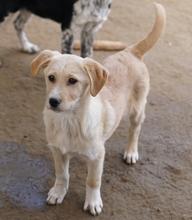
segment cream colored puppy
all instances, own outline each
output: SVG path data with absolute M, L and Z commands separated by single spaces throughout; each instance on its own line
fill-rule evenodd
M 147 69 L 142 59 L 143 55 L 154 46 L 162 34 L 165 23 L 165 12 L 163 7 L 159 4 L 155 4 L 156 12 L 156 21 L 152 30 L 147 37 L 135 45 L 131 46 L 120 52 L 107 58 L 102 65 L 89 58 L 83 58 L 73 55 L 63 55 L 58 52 L 54 52 L 47 50 L 43 51 L 31 64 L 31 68 L 33 77 L 37 76 L 41 68 L 44 68 L 46 84 L 46 102 L 44 112 L 44 118 L 47 140 L 52 151 L 55 163 L 56 176 L 56 180 L 53 188 L 48 192 L 47 204 L 60 204 L 66 194 L 69 183 L 69 161 L 72 156 L 77 155 L 82 155 L 86 159 L 88 168 L 88 174 L 86 182 L 86 197 L 84 206 L 84 210 L 89 209 L 92 214 L 98 214 L 102 211 L 103 205 L 100 193 L 101 180 L 105 153 L 105 149 L 104 145 L 106 141 L 113 133 L 117 127 L 124 113 L 127 111 L 130 119 L 130 128 L 128 134 L 128 144 L 124 153 L 124 159 L 128 164 L 135 163 L 138 159 L 138 140 L 141 124 L 143 121 L 147 95 L 149 90 L 149 77 Z

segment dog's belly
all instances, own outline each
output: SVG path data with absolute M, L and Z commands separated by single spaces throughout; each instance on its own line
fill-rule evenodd
M 107 18 L 109 14 L 110 10 L 110 5 L 112 1 L 113 0 L 101 0 L 101 2 L 93 0 L 92 1 L 88 0 L 78 0 L 74 5 L 74 11 L 73 16 L 76 17 L 84 19 L 87 22 L 98 22 L 105 21 Z
M 86 24 L 90 26 L 90 28 L 93 27 L 97 28 L 96 29 L 96 30 L 100 28 L 101 25 L 102 27 L 103 22 L 106 21 L 108 16 L 110 12 L 110 5 L 113 0 L 101 0 L 101 2 L 93 0 L 92 1 L 88 0 L 79 0 L 74 4 L 74 8 L 71 26 L 71 28 L 74 32 L 76 31 L 77 32 L 81 30 L 84 26 Z

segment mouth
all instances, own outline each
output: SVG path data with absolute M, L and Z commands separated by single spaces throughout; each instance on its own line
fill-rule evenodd
M 48 109 L 53 111 L 57 113 L 61 112 L 61 110 L 57 107 L 55 108 L 50 106 Z

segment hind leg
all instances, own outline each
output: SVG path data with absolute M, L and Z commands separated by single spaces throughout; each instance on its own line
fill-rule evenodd
M 31 16 L 32 15 L 31 12 L 28 11 L 24 9 L 21 9 L 19 14 L 15 20 L 14 23 L 15 28 L 21 44 L 24 52 L 30 53 L 32 53 L 30 54 L 39 52 L 40 49 L 39 48 L 37 45 L 33 44 L 28 40 L 24 31 L 25 29 L 25 27 Z
M 93 53 L 93 47 L 94 41 L 97 31 L 101 28 L 102 24 L 102 21 L 101 23 L 89 22 L 84 27 L 81 33 L 81 57 L 91 57 Z
M 144 111 L 144 107 L 142 111 L 140 111 L 134 110 L 134 111 L 130 117 L 130 125 L 128 139 L 128 144 L 125 150 L 124 155 L 124 160 L 129 164 L 134 164 L 138 161 L 139 157 L 138 150 L 138 140 L 141 127 L 141 125 L 143 121 L 145 116 Z

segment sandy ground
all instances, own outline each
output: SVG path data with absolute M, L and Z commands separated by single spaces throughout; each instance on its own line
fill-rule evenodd
M 0 34 L 0 56 L 3 62 L 3 66 L 0 70 L 0 152 L 0 220 L 8 219 L 13 220 L 40 220 L 81 219 L 142 220 L 156 219 L 167 220 L 184 220 L 192 219 L 192 110 L 192 12 L 192 0 L 177 1 L 173 0 L 159 0 L 164 6 L 167 12 L 167 23 L 164 35 L 158 43 L 144 58 L 150 72 L 151 86 L 146 109 L 146 119 L 142 127 L 139 142 L 140 161 L 134 166 L 126 165 L 122 159 L 122 154 L 127 143 L 128 121 L 124 119 L 114 134 L 106 144 L 106 156 L 102 184 L 102 196 L 104 204 L 104 208 L 101 215 L 94 217 L 82 210 L 85 194 L 86 165 L 80 158 L 72 159 L 70 169 L 70 188 L 63 203 L 58 206 L 46 206 L 45 201 L 47 192 L 54 182 L 54 169 L 52 156 L 50 150 L 46 147 L 45 133 L 42 115 L 45 97 L 45 86 L 43 74 L 36 78 L 31 78 L 29 64 L 36 55 L 30 55 L 23 53 L 11 21 L 6 25 Z M 155 17 L 155 13 L 151 0 L 136 0 L 132 1 L 124 0 L 114 0 L 109 18 L 97 35 L 97 39 L 104 40 L 118 40 L 130 45 L 135 43 L 146 35 L 152 27 Z M 34 16 L 27 27 L 27 33 L 30 40 L 39 45 L 41 49 L 60 50 L 60 26 L 52 21 L 39 18 Z M 93 58 L 100 62 L 114 52 L 96 51 Z M 74 52 L 79 55 L 79 50 Z

